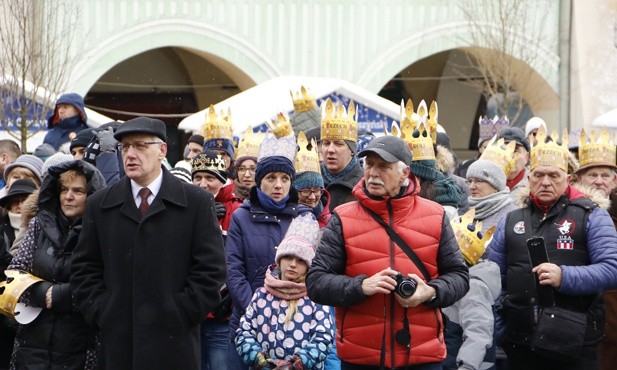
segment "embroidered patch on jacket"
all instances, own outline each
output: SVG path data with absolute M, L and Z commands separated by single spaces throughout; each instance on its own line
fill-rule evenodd
M 561 235 L 557 238 L 557 249 L 566 250 L 572 250 L 574 247 L 574 242 L 570 235 L 574 233 L 576 225 L 574 221 L 570 219 L 564 219 L 559 222 L 555 223 L 557 229 Z

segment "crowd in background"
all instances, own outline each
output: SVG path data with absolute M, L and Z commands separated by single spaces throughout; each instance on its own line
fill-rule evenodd
M 165 123 L 146 116 L 89 129 L 81 96 L 67 93 L 58 99 L 45 140 L 32 154 L 23 154 L 16 142 L 0 139 L 0 208 L 0 270 L 4 288 L 0 296 L 0 368 L 135 369 L 424 369 L 607 369 L 613 367 L 617 337 L 617 268 L 617 172 L 615 140 L 606 131 L 548 135 L 545 122 L 534 116 L 523 128 L 511 127 L 507 117 L 480 117 L 477 157 L 458 164 L 447 135 L 437 123 L 437 104 L 402 102 L 400 121 L 381 137 L 358 129 L 353 101 L 346 107 L 326 99 L 319 108 L 313 96 L 304 88 L 292 95 L 295 110 L 290 118 L 280 112 L 265 134 L 248 129 L 236 143 L 231 113 L 217 112 L 211 105 L 201 129 L 189 136 L 182 160 L 172 166 L 168 162 Z

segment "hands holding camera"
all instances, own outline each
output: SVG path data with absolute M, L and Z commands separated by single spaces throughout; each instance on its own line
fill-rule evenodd
M 363 293 L 368 296 L 380 293 L 385 294 L 389 294 L 394 291 L 396 300 L 404 307 L 414 307 L 432 299 L 436 294 L 436 290 L 432 287 L 426 284 L 420 277 L 415 274 L 411 274 L 407 277 L 396 271 L 390 268 L 387 268 L 363 280 L 362 285 Z

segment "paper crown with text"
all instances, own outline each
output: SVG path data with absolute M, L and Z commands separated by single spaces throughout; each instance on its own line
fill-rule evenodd
M 294 107 L 294 111 L 298 113 L 308 111 L 317 107 L 316 99 L 312 93 L 302 85 L 300 91 L 295 93 L 291 91 L 290 93 Z
M 552 167 L 556 167 L 568 172 L 568 161 L 569 157 L 568 144 L 568 134 L 566 129 L 562 135 L 560 144 L 555 141 L 559 137 L 555 131 L 551 136 L 553 139 L 546 143 L 547 135 L 543 125 L 538 130 L 536 134 L 537 143 L 532 146 L 530 156 L 531 160 L 530 165 L 530 170 L 534 170 L 538 165 L 544 165 Z
M 296 175 L 297 174 L 309 171 L 312 172 L 321 173 L 319 158 L 316 141 L 312 139 L 309 146 L 309 142 L 304 132 L 300 131 L 298 135 L 297 142 L 299 149 L 296 155 L 295 166 Z M 308 149 L 310 145 L 311 149 Z
M 18 302 L 22 294 L 31 286 L 44 280 L 24 271 L 12 270 L 6 270 L 5 273 L 7 277 L 6 281 L 0 282 L 0 313 L 10 318 L 13 318 L 22 324 L 26 324 L 34 320 L 43 308 L 29 306 Z
M 357 125 L 355 105 L 352 99 L 346 111 L 345 107 L 341 104 L 334 105 L 329 97 L 321 106 L 321 131 L 320 136 L 321 140 L 349 140 L 347 141 L 357 142 Z
M 293 130 L 288 116 L 284 113 L 278 113 L 276 117 L 270 121 L 265 123 L 269 129 L 274 135 L 276 138 L 280 138 L 288 136 L 293 134 Z
M 218 115 L 215 111 L 214 105 L 211 104 L 206 115 L 206 119 L 199 133 L 203 136 L 206 141 L 211 139 L 222 138 L 227 139 L 233 142 L 233 130 L 232 125 L 231 110 L 229 109 L 226 115 L 222 110 Z
M 509 127 L 509 120 L 505 115 L 500 118 L 496 115 L 491 119 L 486 116 L 482 117 L 479 117 L 478 121 L 479 127 L 479 134 L 478 145 L 484 141 L 492 138 L 498 134 L 502 129 Z
M 191 169 L 193 173 L 195 172 L 211 170 L 217 171 L 221 171 L 225 172 L 227 168 L 227 164 L 220 154 L 215 157 L 211 157 L 203 153 L 200 153 L 193 158 L 191 162 Z
M 499 166 L 507 177 L 514 170 L 516 162 L 515 152 L 516 146 L 516 141 L 511 141 L 506 145 L 503 138 L 496 140 L 495 137 L 490 140 L 479 159 L 487 160 L 492 162 Z
M 484 253 L 486 247 L 486 243 L 491 239 L 495 229 L 495 225 L 487 230 L 484 234 L 481 232 L 482 228 L 482 221 L 474 222 L 475 213 L 475 209 L 472 208 L 459 218 L 454 218 L 451 222 L 451 226 L 455 235 L 460 250 L 468 264 L 475 265 Z
M 243 157 L 257 157 L 259 150 L 259 146 L 265 135 L 264 133 L 260 132 L 254 133 L 252 127 L 248 127 L 243 136 L 238 143 L 238 147 L 236 151 L 236 159 Z
M 401 100 L 401 123 L 399 127 L 393 123 L 392 133 L 400 137 L 407 142 L 412 152 L 412 161 L 427 160 L 435 160 L 435 153 L 434 146 L 436 142 L 438 109 L 437 103 L 433 101 L 429 111 L 427 108 L 426 103 L 423 99 L 419 104 L 417 112 L 414 112 L 413 101 L 409 98 L 404 106 Z M 401 133 L 396 134 L 397 130 Z
M 615 139 L 613 135 L 609 135 L 607 128 L 602 128 L 599 135 L 593 129 L 588 136 L 583 128 L 580 133 L 579 151 L 579 171 L 595 166 L 605 166 L 617 169 L 616 160 L 616 152 Z

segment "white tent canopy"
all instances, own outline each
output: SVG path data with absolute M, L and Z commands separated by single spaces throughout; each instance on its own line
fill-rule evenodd
M 340 79 L 330 78 L 291 76 L 284 76 L 269 80 L 235 95 L 214 105 L 217 112 L 231 110 L 232 122 L 235 136 L 241 136 L 248 126 L 256 127 L 272 119 L 280 112 L 290 112 L 294 109 L 290 93 L 299 91 L 302 85 L 311 91 L 317 99 L 336 93 L 348 97 L 356 102 L 383 114 L 398 122 L 400 115 L 400 106 L 361 87 Z M 190 132 L 200 129 L 204 123 L 208 108 L 187 117 L 180 122 L 179 129 Z
M 601 127 L 605 127 L 617 129 L 617 109 L 613 109 L 613 110 L 607 112 L 599 116 L 595 119 L 593 120 L 592 125 L 592 126 Z

